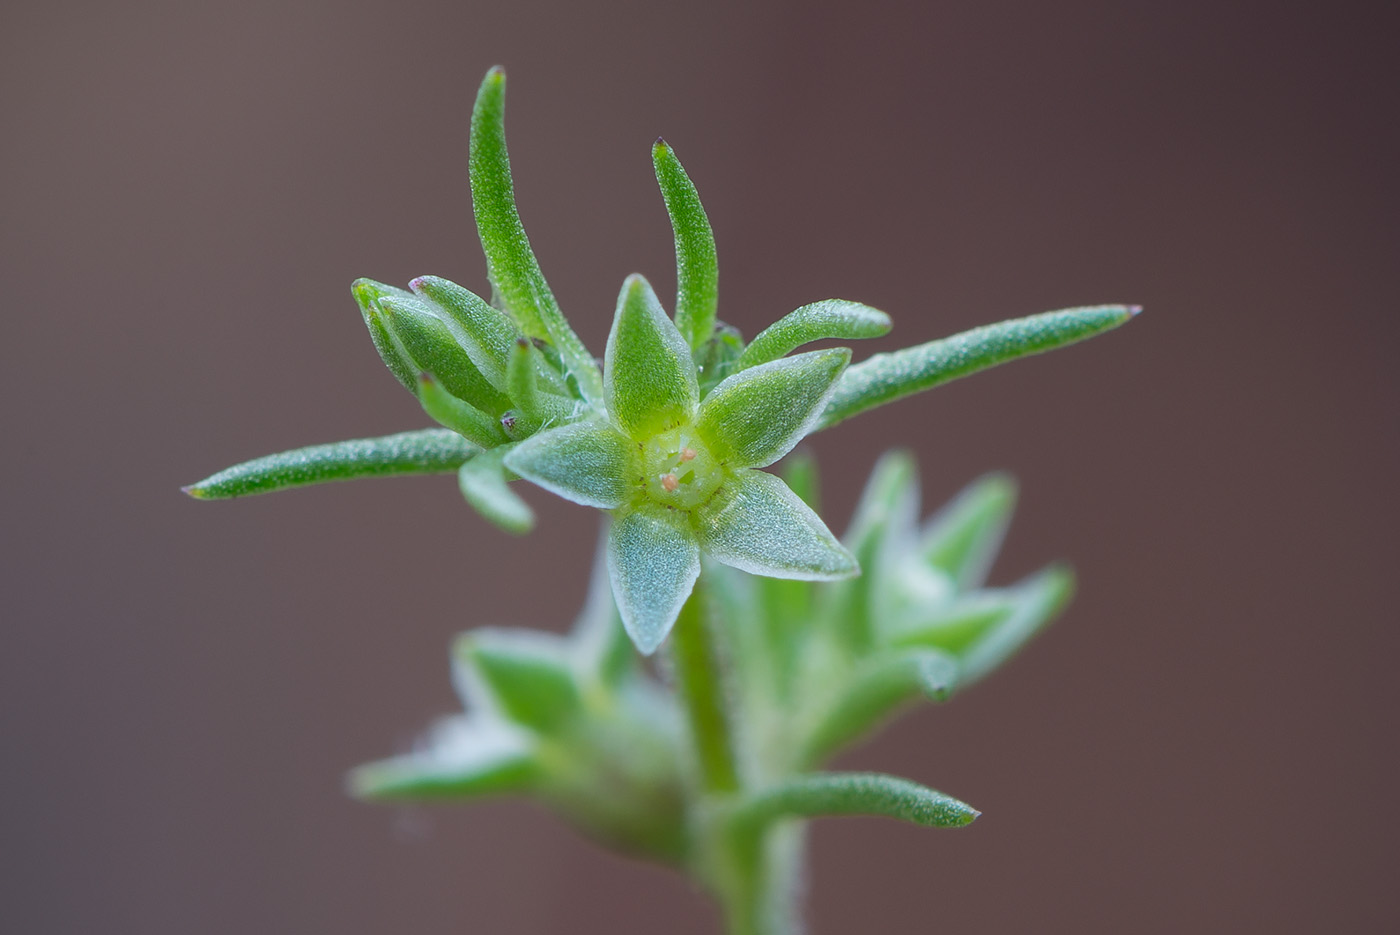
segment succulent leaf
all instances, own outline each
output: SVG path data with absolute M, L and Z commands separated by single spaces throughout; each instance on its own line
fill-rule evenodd
M 632 498 L 636 489 L 635 444 L 602 421 L 582 421 L 541 432 L 515 446 L 506 457 L 505 464 L 510 470 L 563 498 L 582 505 L 608 509 L 621 507 Z
M 352 294 L 360 308 L 373 344 L 385 364 L 398 381 L 411 392 L 416 392 L 416 380 L 419 368 L 403 345 L 388 329 L 383 319 L 383 312 L 377 303 L 380 297 L 386 295 L 408 295 L 407 291 L 363 278 L 352 283 Z
M 424 410 L 431 418 L 483 448 L 491 448 L 508 440 L 502 429 L 499 421 L 452 394 L 431 374 L 426 372 L 419 375 L 417 395 Z
M 1014 479 L 1004 474 L 990 474 L 975 481 L 928 521 L 920 537 L 919 550 L 929 564 L 947 574 L 962 589 L 976 588 L 982 584 L 999 549 L 1016 504 L 1017 488 Z
M 568 654 L 568 643 L 556 635 L 528 630 L 478 629 L 465 634 L 457 641 L 455 654 L 484 685 L 498 711 L 512 721 L 537 732 L 548 733 L 556 730 L 577 713 L 580 701 L 577 682 Z
M 512 446 L 503 445 L 471 458 L 462 465 L 458 472 L 459 488 L 465 500 L 485 518 L 500 528 L 513 534 L 523 534 L 532 528 L 534 521 L 533 510 L 507 486 L 503 461 Z
M 415 293 L 443 311 L 442 317 L 452 330 L 456 339 L 479 372 L 497 391 L 506 392 L 506 370 L 511 350 L 519 331 L 508 316 L 468 290 L 448 280 L 433 276 L 420 276 L 409 283 Z
M 961 801 L 908 780 L 876 773 L 819 773 L 801 776 L 754 794 L 735 810 L 733 820 L 742 827 L 763 826 L 779 819 L 849 816 L 875 816 L 893 818 L 928 827 L 960 827 L 972 823 L 981 813 Z
M 1136 306 L 1104 305 L 1054 311 L 976 328 L 960 334 L 886 354 L 877 354 L 847 369 L 820 420 L 819 428 L 827 428 L 860 413 L 1008 361 L 1075 343 L 1124 324 L 1141 310 Z
M 654 169 L 673 228 L 677 266 L 677 294 L 675 317 L 677 328 L 692 348 L 699 349 L 709 340 L 714 329 L 717 307 L 717 257 L 712 229 L 694 186 L 670 146 L 658 138 L 653 147 Z
M 657 504 L 641 503 L 615 517 L 609 532 L 607 551 L 613 593 L 625 628 L 640 652 L 648 656 L 657 649 L 669 633 L 700 572 L 699 548 L 683 514 Z
M 232 466 L 182 489 L 196 499 L 226 499 L 327 482 L 377 476 L 452 473 L 481 449 L 456 433 L 445 429 L 426 429 L 385 436 L 309 446 L 255 459 Z
M 474 212 L 492 284 L 527 336 L 548 339 L 559 351 L 569 372 L 575 377 L 583 397 L 590 402 L 600 402 L 602 395 L 601 377 L 591 356 L 565 319 L 543 275 L 520 219 L 516 205 L 504 127 L 505 95 L 505 72 L 498 67 L 489 70 L 480 88 L 471 120 L 470 173 Z
M 812 429 L 850 356 L 849 349 L 839 348 L 780 359 L 741 371 L 723 380 L 703 399 L 695 426 L 716 456 L 733 467 L 765 467 L 785 455 Z
M 823 339 L 863 339 L 879 337 L 889 332 L 893 324 L 887 314 L 864 304 L 840 299 L 829 299 L 802 306 L 760 332 L 744 350 L 738 361 L 739 369 L 756 366 L 785 356 L 799 346 Z
M 419 752 L 367 764 L 352 771 L 347 779 L 348 790 L 356 797 L 373 800 L 424 800 L 486 796 L 525 791 L 531 788 L 538 774 L 529 740 L 523 733 L 504 724 L 458 715 L 439 722 L 431 732 L 426 747 Z
M 658 433 L 689 421 L 693 417 L 698 400 L 698 383 L 689 347 L 671 319 L 666 315 L 649 283 L 642 276 L 634 274 L 626 279 L 620 293 L 605 355 L 605 391 L 608 410 L 619 427 L 632 438 L 643 441 Z
M 753 574 L 801 580 L 831 580 L 853 576 L 860 571 L 854 557 L 831 533 L 819 517 L 776 476 L 755 470 L 742 470 L 734 474 L 707 503 L 693 512 L 693 524 L 703 550 L 718 561 Z
M 494 416 L 509 408 L 509 399 L 481 374 L 448 325 L 438 314 L 433 305 L 416 296 L 383 296 L 378 301 L 385 327 L 400 341 L 420 370 L 433 374 L 451 394 Z

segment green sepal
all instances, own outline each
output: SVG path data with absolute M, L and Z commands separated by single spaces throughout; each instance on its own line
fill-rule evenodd
M 445 313 L 444 320 L 453 328 L 455 337 L 478 371 L 497 391 L 506 392 L 506 370 L 511 349 L 519 331 L 508 316 L 468 290 L 448 280 L 433 276 L 419 276 L 409 283 L 410 288 L 421 297 L 431 302 Z
M 539 773 L 529 740 L 516 729 L 477 717 L 459 716 L 442 720 L 434 727 L 423 751 L 366 764 L 351 771 L 347 778 L 347 790 L 357 798 L 382 801 L 460 799 L 530 791 L 536 783 Z
M 691 420 L 698 401 L 698 383 L 690 349 L 672 321 L 665 313 L 649 283 L 641 275 L 633 274 L 626 279 L 620 292 L 605 355 L 605 392 L 608 411 L 621 429 L 632 438 L 642 442 L 660 432 Z
M 886 354 L 878 354 L 847 369 L 817 426 L 822 430 L 860 413 L 1008 361 L 1075 343 L 1124 324 L 1141 310 L 1136 306 L 1107 305 L 1060 310 L 980 327 L 953 336 Z
M 636 488 L 636 445 L 601 420 L 577 422 L 538 433 L 513 448 L 504 461 L 507 467 L 524 478 L 572 502 L 604 509 L 616 509 L 631 499 Z
M 584 398 L 591 402 L 601 402 L 603 385 L 595 363 L 564 317 L 542 273 L 521 222 L 516 204 L 504 129 L 505 95 L 505 73 L 500 67 L 489 69 L 479 90 L 471 121 L 469 164 L 474 213 L 492 284 L 508 311 L 528 336 L 550 340 L 558 349 L 568 371 L 573 375 Z
M 879 337 L 889 332 L 893 324 L 886 313 L 860 303 L 837 299 L 829 299 L 805 305 L 791 312 L 758 334 L 744 350 L 738 361 L 739 369 L 755 366 L 783 357 L 799 346 L 823 339 L 865 339 Z
M 532 528 L 534 521 L 533 510 L 507 486 L 503 461 L 512 446 L 504 445 L 480 454 L 465 462 L 458 471 L 459 488 L 465 500 L 485 518 L 500 528 L 513 534 L 523 534 Z
M 378 476 L 451 473 L 481 450 L 455 432 L 434 428 L 378 437 L 309 446 L 255 459 L 235 465 L 181 489 L 196 499 L 226 499 L 327 482 Z
M 840 374 L 850 360 L 850 349 L 839 348 L 807 353 L 762 364 L 727 377 L 706 396 L 699 409 L 695 427 L 716 457 L 733 467 L 764 467 L 780 459 L 813 428 Z
M 431 374 L 424 372 L 418 378 L 417 395 L 424 410 L 431 418 L 483 448 L 491 448 L 508 441 L 499 421 L 452 394 Z
M 914 650 L 885 654 L 867 659 L 851 674 L 849 681 L 836 699 L 826 708 L 802 743 L 801 761 L 809 765 L 819 764 L 851 743 L 866 737 L 904 705 L 920 697 L 937 703 L 948 698 L 958 680 L 958 664 L 952 656 L 933 650 Z
M 1074 588 L 1074 574 L 1067 566 L 1055 565 L 1014 586 L 1018 607 L 1012 614 L 988 630 L 960 654 L 960 686 L 964 687 L 979 680 L 1000 666 L 1019 650 L 1037 633 L 1060 614 L 1070 601 Z
M 700 573 L 699 551 L 694 534 L 686 523 L 684 515 L 657 504 L 643 502 L 616 515 L 609 530 L 607 547 L 609 572 L 613 593 L 624 627 L 639 651 L 644 655 L 652 654 L 669 634 Z
M 960 589 L 976 588 L 982 584 L 999 549 L 1016 504 L 1017 488 L 1014 479 L 1004 474 L 991 474 L 976 480 L 928 521 L 920 537 L 919 552 L 929 564 L 947 574 Z
M 387 295 L 409 295 L 406 291 L 362 277 L 352 284 L 352 294 L 360 308 L 373 344 L 386 366 L 399 382 L 411 392 L 416 392 L 416 377 L 419 369 L 400 341 L 394 337 L 386 326 L 378 303 L 379 297 Z
M 705 552 L 715 560 L 753 574 L 802 580 L 830 580 L 849 577 L 860 572 L 855 559 L 827 528 L 820 518 L 787 487 L 779 477 L 759 471 L 746 469 L 735 472 L 707 503 L 692 512 L 693 527 Z
M 691 348 L 700 348 L 709 340 L 714 329 L 717 309 L 717 255 L 712 229 L 695 188 L 672 149 L 664 140 L 658 139 L 653 147 L 654 169 L 673 228 L 677 266 L 677 295 L 675 313 L 676 326 Z
M 877 773 L 816 773 L 798 777 L 755 793 L 736 807 L 730 819 L 741 829 L 758 829 L 780 819 L 852 816 L 875 816 L 892 818 L 927 827 L 951 828 L 965 826 L 977 818 L 981 813 L 956 799 L 908 780 Z
M 378 301 L 386 328 L 400 341 L 420 370 L 433 374 L 451 394 L 494 416 L 509 408 L 509 400 L 482 375 L 457 339 L 453 331 L 430 304 L 419 297 L 411 296 L 383 296 Z
M 495 709 L 511 721 L 540 733 L 553 733 L 578 713 L 580 700 L 578 686 L 568 652 L 568 644 L 556 635 L 537 631 L 482 629 L 463 634 L 456 643 L 454 653 L 457 659 L 480 680 Z

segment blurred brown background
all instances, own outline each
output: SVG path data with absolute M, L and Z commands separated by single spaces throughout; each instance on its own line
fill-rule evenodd
M 511 71 L 509 128 L 523 215 L 554 288 L 590 346 L 601 349 L 620 279 L 633 270 L 672 290 L 670 230 L 649 167 L 649 142 L 664 133 L 695 177 L 715 224 L 723 269 L 721 316 L 750 333 L 800 303 L 835 295 L 891 311 L 894 348 L 1003 318 L 1074 304 L 1135 300 L 1148 312 L 1124 330 L 899 404 L 819 437 L 831 524 L 840 529 L 877 450 L 902 441 L 919 450 L 930 508 L 984 469 L 1011 468 L 1024 482 L 1022 509 L 995 577 L 1006 582 L 1056 557 L 1075 561 L 1082 593 L 1068 615 L 999 676 L 943 709 L 921 711 L 846 762 L 907 775 L 970 800 L 987 814 L 968 831 L 935 834 L 875 820 L 819 824 L 811 884 L 814 933 L 1378 931 L 1397 925 L 1396 712 L 1397 246 L 1396 17 L 1381 6 L 1256 3 L 517 3 L 13 4 L 0 14 L 0 271 L 3 275 L 3 820 L 0 928 L 15 933 L 510 933 L 715 932 L 710 907 L 676 877 L 600 853 L 547 815 L 519 803 L 419 811 L 360 806 L 340 792 L 346 767 L 405 747 L 430 717 L 453 709 L 445 652 L 455 631 L 484 622 L 566 626 L 582 596 L 596 514 L 531 492 L 542 519 L 532 537 L 512 541 L 473 516 L 446 478 L 369 481 L 219 505 L 190 502 L 176 488 L 235 461 L 288 447 L 422 426 L 423 416 L 378 363 L 347 288 L 361 274 L 397 283 L 430 271 L 485 289 L 465 178 L 466 120 L 481 73 L 498 61 Z M 542 559 L 558 569 L 543 587 L 521 570 Z

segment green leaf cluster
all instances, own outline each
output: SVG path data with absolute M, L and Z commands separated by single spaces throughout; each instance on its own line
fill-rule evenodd
M 675 240 L 677 293 L 671 313 L 641 274 L 623 281 L 601 362 L 578 339 L 546 280 L 519 217 L 505 136 L 505 74 L 488 71 L 471 114 L 469 164 L 474 214 L 488 268 L 488 299 L 440 276 L 419 276 L 402 288 L 363 278 L 351 286 L 365 325 L 386 367 L 439 427 L 298 449 L 238 464 L 184 489 L 199 499 L 223 499 L 355 477 L 456 472 L 460 494 L 483 518 L 512 533 L 527 532 L 535 517 L 513 485 L 518 479 L 606 515 L 590 596 L 569 636 L 522 630 L 471 630 L 455 646 L 453 670 L 466 712 L 435 724 L 418 750 L 356 769 L 349 788 L 371 799 L 455 799 L 514 793 L 542 800 L 590 835 L 623 850 L 684 868 L 719 897 L 734 932 L 795 931 L 779 902 L 795 887 L 800 823 L 821 816 L 878 815 L 936 827 L 965 826 L 979 813 L 956 799 L 895 776 L 825 771 L 827 762 L 911 704 L 951 698 L 998 667 L 1065 606 L 1073 585 L 1068 569 L 1055 565 L 1012 586 L 987 588 L 984 581 L 1014 506 L 1015 487 L 1006 476 L 983 477 L 930 519 L 921 522 L 915 466 L 907 454 L 892 452 L 879 460 L 848 531 L 838 540 L 819 515 L 815 465 L 802 455 L 785 458 L 806 437 L 869 410 L 999 364 L 1083 340 L 1123 324 L 1139 311 L 1128 305 L 1085 306 L 1010 320 L 858 361 L 847 346 L 803 350 L 815 342 L 877 338 L 892 328 L 885 312 L 845 299 L 820 299 L 786 314 L 749 341 L 720 318 L 714 234 L 694 184 L 667 142 L 655 142 L 651 160 Z

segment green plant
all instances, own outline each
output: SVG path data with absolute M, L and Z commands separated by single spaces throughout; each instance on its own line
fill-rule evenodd
M 875 407 L 1002 362 L 1082 340 L 1126 322 L 1138 309 L 1116 305 L 1070 309 L 996 324 L 849 365 L 848 348 L 791 353 L 814 340 L 879 337 L 891 327 L 886 314 L 858 303 L 831 299 L 796 309 L 747 343 L 717 319 L 717 270 L 712 232 L 695 189 L 669 146 L 658 140 L 652 158 L 675 234 L 679 286 L 673 320 L 640 275 L 624 282 L 601 370 L 561 313 L 536 261 L 516 211 L 504 133 L 504 73 L 493 68 L 480 89 L 471 123 L 470 168 L 475 214 L 494 292 L 489 302 L 442 278 L 419 277 L 406 290 L 363 279 L 352 287 L 372 339 L 389 369 L 443 428 L 301 449 L 237 465 L 185 489 L 198 499 L 226 498 L 337 479 L 390 474 L 456 472 L 464 498 L 493 523 L 518 534 L 533 525 L 531 510 L 508 486 L 518 477 L 608 514 L 590 595 L 570 636 L 523 630 L 470 630 L 456 644 L 453 669 L 468 713 L 443 719 L 419 751 L 361 767 L 350 775 L 351 791 L 368 799 L 461 799 L 508 793 L 535 796 L 601 842 L 688 872 L 718 898 L 732 933 L 795 932 L 804 820 L 829 815 L 884 815 L 938 828 L 968 825 L 979 813 L 960 801 L 912 782 L 880 774 L 827 772 L 822 765 L 911 701 L 945 699 L 993 670 L 1064 606 L 1073 582 L 1067 569 L 1054 567 L 1009 588 L 985 588 L 984 579 L 1013 507 L 1014 487 L 1004 476 L 985 477 L 920 527 L 915 469 L 907 454 L 881 457 L 844 541 L 819 519 L 814 464 L 801 453 L 785 460 L 782 478 L 764 471 L 808 435 Z M 643 658 L 665 646 L 663 666 Z

